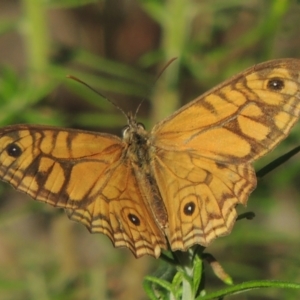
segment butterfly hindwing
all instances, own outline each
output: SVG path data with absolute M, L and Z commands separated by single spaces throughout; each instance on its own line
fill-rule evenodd
M 226 234 L 230 231 L 236 218 L 236 213 L 235 206 L 238 204 L 246 204 L 249 193 L 256 187 L 256 179 L 254 169 L 250 164 L 230 165 L 215 162 L 204 158 L 194 153 L 184 152 L 176 152 L 159 150 L 154 165 L 157 182 L 167 209 L 169 222 L 168 237 L 172 250 L 186 250 L 190 247 L 196 244 L 206 246 L 215 238 Z

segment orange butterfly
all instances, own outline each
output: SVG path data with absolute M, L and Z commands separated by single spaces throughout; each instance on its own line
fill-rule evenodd
M 126 246 L 138 257 L 147 254 L 157 257 L 170 245 L 171 250 L 186 250 L 195 244 L 206 246 L 215 238 L 229 233 L 237 217 L 235 206 L 240 203 L 246 204 L 249 195 L 256 186 L 255 172 L 251 163 L 274 148 L 288 133 L 300 116 L 300 59 L 282 59 L 259 64 L 241 73 L 194 100 L 154 127 L 149 134 L 129 113 L 128 124 L 121 138 L 110 134 L 32 125 L 17 125 L 4 127 L 0 131 L 0 178 L 38 200 L 66 209 L 69 217 L 86 225 L 91 232 L 101 232 L 107 235 L 116 247 Z

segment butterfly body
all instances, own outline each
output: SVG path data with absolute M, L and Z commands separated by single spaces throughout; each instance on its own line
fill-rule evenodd
M 260 64 L 248 69 L 187 104 L 172 115 L 159 123 L 149 132 L 129 114 L 128 124 L 123 133 L 123 139 L 109 134 L 34 125 L 13 125 L 0 129 L 0 178 L 36 199 L 66 209 L 69 218 L 83 223 L 92 232 L 106 233 L 116 247 L 126 246 L 138 257 L 148 254 L 158 258 L 162 249 L 180 250 L 185 251 L 196 243 L 206 247 L 215 238 L 229 233 L 236 219 L 236 204 L 246 204 L 249 195 L 256 186 L 256 177 L 252 162 L 273 149 L 288 133 L 300 116 L 300 59 L 281 59 Z

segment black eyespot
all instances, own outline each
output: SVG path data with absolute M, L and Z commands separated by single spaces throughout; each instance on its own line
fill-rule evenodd
M 140 221 L 138 217 L 136 215 L 132 214 L 128 214 L 128 217 L 131 222 L 135 225 L 138 226 L 140 225 Z
M 187 203 L 184 207 L 184 214 L 187 215 L 192 215 L 194 213 L 195 209 L 195 204 L 194 202 L 191 202 Z
M 281 79 L 275 78 L 273 78 L 269 80 L 267 84 L 268 89 L 275 91 L 279 91 L 283 89 L 284 87 L 284 81 Z
M 12 143 L 8 145 L 7 144 L 6 151 L 9 156 L 17 158 L 18 157 L 22 154 L 22 150 L 21 149 L 17 144 L 13 143 Z

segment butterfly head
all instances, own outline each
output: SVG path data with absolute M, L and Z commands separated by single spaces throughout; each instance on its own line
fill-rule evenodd
M 148 138 L 148 134 L 146 130 L 145 131 L 145 126 L 141 123 L 136 121 L 136 117 L 134 116 L 130 113 L 128 113 L 127 117 L 128 123 L 129 124 L 125 126 L 122 131 L 123 135 L 123 140 L 129 144 L 135 143 L 136 144 L 146 143 L 146 142 Z

